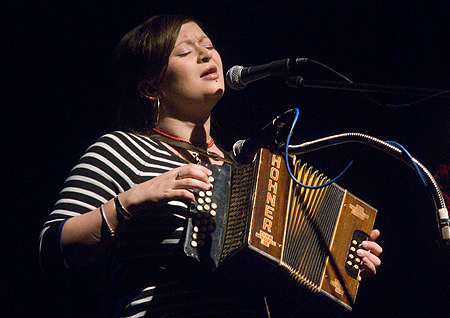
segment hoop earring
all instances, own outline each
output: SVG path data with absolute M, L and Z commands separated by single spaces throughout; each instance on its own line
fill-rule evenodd
M 154 106 L 156 114 L 155 123 L 155 127 L 158 123 L 160 118 L 160 99 L 158 95 L 157 98 L 155 105 L 154 103 Z

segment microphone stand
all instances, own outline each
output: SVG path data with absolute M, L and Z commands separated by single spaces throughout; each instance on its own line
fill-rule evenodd
M 295 76 L 293 77 L 289 77 L 285 79 L 285 83 L 288 87 L 299 88 L 320 88 L 340 90 L 364 92 L 375 92 L 388 93 L 412 95 L 431 96 L 439 96 L 447 98 L 450 98 L 450 90 L 446 90 L 423 88 L 406 87 L 398 86 L 374 84 L 360 83 L 337 81 L 313 80 L 306 79 L 301 76 Z

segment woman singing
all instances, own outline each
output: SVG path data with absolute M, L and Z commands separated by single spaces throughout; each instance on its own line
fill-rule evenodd
M 226 152 L 216 144 L 211 136 L 211 112 L 224 93 L 224 77 L 221 57 L 199 24 L 190 18 L 175 16 L 154 16 L 128 33 L 117 46 L 117 62 L 124 98 L 120 113 L 120 130 L 105 135 L 88 148 L 68 177 L 52 212 L 42 230 L 40 241 L 40 256 L 43 269 L 48 272 L 82 268 L 95 264 L 110 274 L 116 308 L 114 317 L 268 317 L 266 304 L 262 298 L 247 294 L 246 288 L 217 277 L 201 262 L 186 256 L 183 251 L 183 235 L 187 222 L 187 214 L 190 204 L 194 199 L 193 189 L 208 191 L 212 187 L 210 179 L 211 171 L 197 162 L 205 162 L 218 165 L 228 165 L 229 158 Z M 382 250 L 375 240 L 380 233 L 375 230 L 359 252 L 364 261 L 364 276 L 373 275 L 380 264 L 379 256 Z M 205 150 L 216 155 L 212 157 L 205 155 Z

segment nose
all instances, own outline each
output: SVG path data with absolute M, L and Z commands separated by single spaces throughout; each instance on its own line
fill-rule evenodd
M 212 57 L 212 51 L 208 48 L 201 46 L 200 45 L 198 51 L 199 49 L 198 62 L 200 63 L 204 62 L 208 62 Z

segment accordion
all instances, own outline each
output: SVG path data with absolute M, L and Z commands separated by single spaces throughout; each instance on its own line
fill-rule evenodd
M 367 238 L 373 227 L 377 211 L 335 183 L 320 188 L 312 189 L 297 185 L 287 171 L 284 158 L 265 149 L 261 149 L 252 163 L 247 165 L 205 165 L 213 171 L 211 182 L 213 186 L 211 191 L 195 191 L 197 201 L 192 205 L 185 238 L 184 251 L 188 256 L 211 262 L 216 269 L 243 257 L 251 257 L 252 266 L 267 269 L 261 277 L 269 276 L 274 270 L 284 279 L 276 279 L 277 284 L 287 281 L 302 293 L 329 301 L 345 311 L 351 311 L 354 303 L 359 284 L 357 279 L 360 271 L 361 261 L 356 253 L 362 241 Z M 311 186 L 319 186 L 329 181 L 327 177 L 293 157 L 290 163 L 294 175 L 301 183 Z

